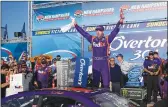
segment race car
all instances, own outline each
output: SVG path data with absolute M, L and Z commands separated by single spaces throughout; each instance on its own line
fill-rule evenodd
M 102 89 L 94 90 L 95 91 L 92 90 L 80 88 L 67 88 L 66 90 L 52 89 L 45 89 L 28 92 L 22 92 L 5 98 L 1 100 L 2 104 L 2 106 L 0 107 L 137 107 L 133 102 L 116 94 L 110 92 L 110 91 Z

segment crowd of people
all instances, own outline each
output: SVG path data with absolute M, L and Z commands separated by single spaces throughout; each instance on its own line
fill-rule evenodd
M 150 51 L 148 56 L 146 56 L 143 64 L 144 70 L 142 71 L 144 71 L 142 75 L 143 75 L 145 87 L 147 87 L 147 103 L 151 103 L 152 102 L 156 103 L 157 101 L 157 97 L 159 94 L 162 99 L 167 97 L 168 95 L 167 95 L 168 93 L 166 91 L 165 93 L 166 87 L 163 87 L 164 83 L 164 79 L 163 79 L 167 74 L 168 76 L 168 59 L 163 59 L 159 57 L 159 53 L 157 52 Z M 125 87 L 126 83 L 128 80 L 128 73 L 129 69 L 133 67 L 135 65 L 127 62 L 123 59 L 125 57 L 121 54 L 118 54 L 117 56 L 118 64 L 115 63 L 115 58 L 110 58 L 110 70 L 112 86 L 112 91 L 117 93 L 120 94 L 120 88 Z M 151 99 L 153 95 L 153 102 Z
M 52 58 L 46 55 L 42 55 L 33 58 L 34 61 L 31 60 L 26 53 L 27 52 L 23 52 L 21 56 L 18 61 L 11 55 L 10 54 L 7 61 L 5 61 L 2 57 L 1 60 L 1 98 L 4 98 L 6 95 L 6 88 L 9 88 L 10 84 L 10 76 L 16 74 L 23 73 L 25 74 L 25 78 L 28 77 L 30 78 L 29 85 L 29 90 L 39 89 L 42 88 L 55 87 L 56 85 L 56 62 L 62 59 L 60 55 L 55 56 L 57 57 L 52 59 Z
M 31 61 L 31 60 L 27 55 L 26 53 L 23 53 L 17 62 L 12 55 L 9 55 L 9 57 L 8 61 L 3 61 L 5 60 L 1 59 L 1 98 L 5 97 L 6 89 L 10 84 L 9 79 L 10 75 L 21 73 L 25 73 L 27 77 L 28 74 L 31 78 L 29 86 L 29 90 L 32 90 L 44 88 L 51 88 L 56 86 L 57 85 L 56 74 L 56 62 L 61 60 L 61 56 L 57 54 L 56 58 L 50 58 L 49 56 L 41 55 L 37 57 L 33 57 L 35 61 Z M 163 59 L 159 57 L 159 53 L 157 52 L 150 51 L 148 56 L 145 57 L 144 64 L 144 73 L 143 73 L 145 85 L 147 88 L 147 99 L 149 104 L 151 101 L 152 94 L 154 99 L 153 99 L 156 104 L 157 100 L 157 98 L 158 92 L 162 99 L 163 98 L 168 95 L 164 95 L 162 91 L 161 86 L 163 85 L 162 76 L 164 74 L 168 74 L 168 66 L 167 59 Z M 110 75 L 112 88 L 112 92 L 114 92 L 120 94 L 120 89 L 125 86 L 127 81 L 128 81 L 128 73 L 129 69 L 135 65 L 135 64 L 128 63 L 128 62 L 124 60 L 124 56 L 122 54 L 118 54 L 115 59 L 115 57 L 113 57 L 109 58 L 110 71 Z M 94 87 L 94 85 L 91 79 L 92 77 L 94 77 L 89 75 L 88 82 L 88 86 L 93 87 Z M 115 60 L 118 60 L 118 65 Z M 103 83 L 102 86 L 103 88 Z M 152 93 L 153 90 L 153 95 Z

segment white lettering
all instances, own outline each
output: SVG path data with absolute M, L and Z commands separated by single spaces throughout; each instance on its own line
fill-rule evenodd
M 140 41 L 137 48 L 141 48 L 141 45 L 144 43 L 146 43 L 146 40 L 140 40 Z
M 153 41 L 152 40 L 152 36 L 149 36 L 147 41 L 145 45 L 145 48 L 149 48 L 149 42 Z
M 83 12 L 85 14 L 83 15 L 93 14 L 104 13 L 113 12 L 114 10 L 114 8 L 104 8 L 106 9 L 101 9 L 91 10 L 87 10 Z
M 82 59 L 80 61 L 80 70 L 79 75 L 78 84 L 81 85 L 82 83 L 83 71 L 83 66 L 85 66 L 85 61 L 86 60 Z
M 150 48 L 150 47 L 154 48 L 159 47 L 164 47 L 167 43 L 167 39 L 161 39 L 163 40 L 159 39 L 152 39 L 152 36 L 150 36 L 146 39 L 148 40 L 131 40 L 127 41 L 125 37 L 126 36 L 117 36 L 119 37 L 115 37 L 110 46 L 110 50 L 112 51 L 116 51 L 120 49 L 121 48 L 132 48 L 130 49 L 137 48 L 141 48 L 143 44 L 145 48 Z M 93 42 L 93 45 L 98 46 L 98 44 L 94 44 Z M 117 41 L 117 46 L 116 44 Z M 115 49 L 114 47 L 115 45 Z
M 138 56 L 129 60 L 135 60 L 141 57 L 141 55 L 142 51 L 140 50 L 136 50 L 136 53 L 133 55 Z
M 127 44 L 127 41 L 124 41 L 124 48 L 128 48 L 128 45 L 132 42 L 134 41 L 132 40 L 130 40 Z
M 159 46 L 161 43 L 162 42 L 158 39 L 156 39 L 151 42 L 151 47 L 155 48 Z M 156 46 L 155 44 L 156 42 Z
M 162 7 L 166 7 L 167 6 L 167 2 L 157 2 L 155 3 L 145 4 L 137 5 L 133 5 L 132 4 L 131 9 L 135 10 L 140 9 L 152 9 Z
M 136 48 L 136 46 L 138 43 L 138 41 L 136 40 L 130 43 L 130 48 Z M 133 47 L 133 45 L 134 45 L 134 46 Z
M 161 46 L 159 47 L 164 47 L 164 45 L 168 44 L 167 41 L 167 39 L 163 39 L 162 43 L 161 41 Z
M 125 38 L 124 36 L 115 37 L 114 40 L 111 42 L 110 49 L 111 51 L 116 51 L 119 50 L 122 47 L 123 44 L 123 41 Z M 117 40 L 120 42 L 119 45 L 117 48 L 114 48 L 112 46 L 113 43 Z M 123 39 L 123 40 L 122 39 Z

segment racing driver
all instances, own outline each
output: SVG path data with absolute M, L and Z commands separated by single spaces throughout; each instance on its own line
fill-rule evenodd
M 120 29 L 120 25 L 123 24 L 124 17 L 123 10 L 122 8 L 120 11 L 120 19 L 116 25 L 114 29 L 109 35 L 105 35 L 104 32 L 104 27 L 101 25 L 97 26 L 95 30 L 96 30 L 96 36 L 91 35 L 85 31 L 76 23 L 75 19 L 72 19 L 72 23 L 75 27 L 78 32 L 92 44 L 93 52 L 93 58 L 92 56 L 93 62 L 93 83 L 94 87 L 98 88 L 99 87 L 100 79 L 101 77 L 103 81 L 103 85 L 105 89 L 108 89 L 109 87 L 109 82 L 110 78 L 109 71 L 109 48 L 110 44 L 116 36 L 118 33 Z

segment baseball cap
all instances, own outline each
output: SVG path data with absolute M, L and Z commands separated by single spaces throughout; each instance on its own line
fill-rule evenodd
M 115 57 L 123 57 L 123 55 L 121 54 L 119 54 Z
M 59 55 L 55 56 L 58 57 L 62 57 Z
M 95 30 L 98 31 L 99 30 L 100 31 L 104 31 L 104 27 L 102 25 L 98 25 L 100 26 L 97 26 Z
M 154 55 L 153 51 L 151 51 L 150 50 L 149 55 Z

